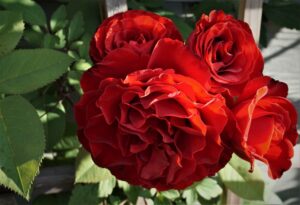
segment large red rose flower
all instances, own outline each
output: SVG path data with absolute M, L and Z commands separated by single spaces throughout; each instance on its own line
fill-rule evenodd
M 110 63 L 120 63 L 139 64 L 142 68 L 146 68 L 147 61 L 157 41 L 166 37 L 183 41 L 181 35 L 174 24 L 170 19 L 160 16 L 150 12 L 138 10 L 131 10 L 126 12 L 117 14 L 103 21 L 97 30 L 90 44 L 90 56 L 95 63 L 98 63 L 105 59 L 105 64 Z M 116 57 L 121 61 L 114 61 Z
M 107 78 L 102 80 L 97 90 L 92 90 L 85 93 L 75 107 L 75 114 L 78 125 L 78 136 L 84 147 L 90 152 L 95 163 L 102 167 L 108 168 L 118 179 L 125 180 L 132 184 L 141 185 L 148 188 L 154 187 L 159 190 L 174 189 L 182 189 L 205 177 L 213 175 L 227 163 L 231 155 L 231 151 L 224 147 L 220 136 L 228 120 L 226 105 L 222 96 L 208 94 L 204 87 L 192 78 L 177 74 L 173 70 L 153 69 L 146 69 L 137 71 L 127 75 L 125 79 Z
M 230 15 L 226 15 L 223 11 L 211 11 L 208 16 L 203 14 L 200 20 L 197 22 L 196 27 L 189 37 L 187 43 L 190 48 L 199 58 L 203 60 L 209 65 L 212 76 L 213 83 L 214 85 L 212 91 L 217 92 L 229 92 L 230 97 L 238 95 L 244 84 L 253 77 L 257 77 L 262 75 L 263 59 L 259 49 L 256 45 L 249 27 L 246 23 L 235 19 Z
M 238 102 L 238 105 L 232 110 L 235 116 L 238 129 L 233 138 L 229 140 L 230 145 L 237 154 L 244 159 L 250 161 L 253 167 L 253 163 L 254 159 L 258 159 L 269 165 L 269 175 L 275 179 L 281 177 L 282 173 L 290 168 L 291 164 L 291 159 L 293 155 L 293 146 L 295 145 L 298 136 L 296 127 L 297 123 L 297 114 L 293 105 L 285 98 L 287 94 L 287 86 L 283 83 L 275 81 L 269 77 L 260 77 L 249 82 L 246 86 Z
M 137 70 L 148 68 L 150 69 L 155 68 L 169 69 L 170 68 L 174 69 L 176 73 L 184 75 L 190 77 L 194 79 L 208 89 L 210 86 L 210 75 L 208 66 L 202 61 L 197 58 L 181 41 L 168 38 L 165 38 L 158 41 L 149 58 L 145 67 L 141 67 L 137 66 L 137 61 L 127 61 L 131 64 L 123 64 L 124 60 L 121 59 L 125 57 L 121 54 L 114 56 L 110 56 L 111 60 L 113 63 L 109 64 L 99 63 L 95 65 L 90 69 L 84 73 L 81 79 L 81 86 L 84 92 L 89 91 L 94 89 L 98 89 L 100 82 L 104 79 L 108 77 L 119 78 L 125 78 L 129 74 Z

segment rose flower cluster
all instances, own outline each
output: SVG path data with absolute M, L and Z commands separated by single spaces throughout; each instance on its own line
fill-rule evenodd
M 117 14 L 105 20 L 97 30 L 90 44 L 90 56 L 95 65 L 83 74 L 81 84 L 84 94 L 75 106 L 75 116 L 78 126 L 78 137 L 84 148 L 90 152 L 95 163 L 99 166 L 109 169 L 113 175 L 132 184 L 160 190 L 175 189 L 182 189 L 206 177 L 214 175 L 227 164 L 233 153 L 250 163 L 249 168 L 253 169 L 254 160 L 260 160 L 268 166 L 269 176 L 275 179 L 280 177 L 291 165 L 291 159 L 298 135 L 296 127 L 297 117 L 295 108 L 287 98 L 287 85 L 262 74 L 264 63 L 261 53 L 256 45 L 248 25 L 221 11 L 213 11 L 208 15 L 202 15 L 186 42 L 183 41 L 181 34 L 170 19 L 145 11 L 132 10 L 127 12 Z

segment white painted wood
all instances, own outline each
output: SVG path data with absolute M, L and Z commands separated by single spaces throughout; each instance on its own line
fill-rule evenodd
M 241 0 L 240 3 L 239 14 L 239 18 L 244 21 L 248 23 L 252 31 L 254 38 L 257 44 L 259 42 L 260 32 L 262 16 L 263 0 Z
M 105 17 L 109 17 L 117 13 L 127 11 L 128 9 L 127 4 L 127 0 L 102 0 L 101 5 L 104 6 L 103 10 L 105 13 L 106 14 Z

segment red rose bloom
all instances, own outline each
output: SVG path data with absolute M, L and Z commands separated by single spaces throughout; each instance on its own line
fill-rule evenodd
M 208 64 L 212 75 L 214 92 L 224 92 L 226 87 L 229 92 L 229 95 L 233 96 L 238 95 L 244 83 L 254 77 L 262 76 L 263 61 L 261 53 L 256 45 L 249 27 L 246 23 L 235 19 L 230 15 L 226 15 L 223 11 L 211 11 L 209 16 L 203 14 L 200 20 L 197 22 L 196 27 L 189 37 L 187 43 L 191 50 Z
M 280 177 L 284 171 L 288 170 L 291 165 L 291 158 L 293 155 L 293 146 L 295 145 L 298 136 L 296 127 L 297 121 L 297 114 L 293 105 L 285 98 L 287 93 L 287 86 L 283 83 L 277 82 L 268 77 L 261 77 L 249 82 L 246 86 L 242 94 L 238 104 L 233 110 L 236 120 L 238 131 L 234 137 L 230 140 L 231 144 L 230 145 L 239 156 L 251 162 L 252 166 L 254 159 L 258 159 L 269 165 L 269 175 L 275 179 Z
M 175 40 L 169 38 L 165 38 L 158 41 L 147 63 L 146 67 L 141 67 L 137 66 L 137 61 L 128 61 L 131 65 L 127 64 L 123 64 L 123 60 L 121 59 L 125 57 L 121 54 L 113 56 L 110 56 L 112 62 L 115 63 L 107 64 L 99 63 L 84 73 L 81 80 L 81 86 L 83 91 L 87 91 L 99 88 L 100 81 L 108 77 L 119 78 L 125 78 L 129 74 L 137 70 L 148 68 L 150 69 L 155 68 L 169 69 L 170 68 L 174 69 L 176 73 L 191 77 L 208 89 L 210 85 L 210 75 L 208 67 L 204 62 L 200 60 L 185 46 L 183 42 Z
M 117 14 L 103 21 L 97 30 L 90 44 L 90 55 L 93 61 L 96 63 L 100 62 L 105 59 L 105 64 L 110 63 L 120 63 L 120 61 L 114 61 L 116 57 L 124 63 L 135 64 L 137 59 L 142 68 L 145 68 L 147 64 L 147 59 L 151 53 L 155 45 L 158 40 L 166 37 L 174 39 L 182 40 L 181 35 L 172 21 L 167 18 L 160 16 L 150 12 L 137 10 L 131 10 L 126 12 Z
M 141 185 L 148 188 L 154 187 L 159 190 L 174 189 L 182 189 L 205 177 L 213 175 L 226 164 L 231 156 L 231 152 L 223 146 L 220 135 L 226 125 L 228 118 L 225 103 L 222 96 L 208 94 L 201 84 L 191 78 L 176 74 L 173 70 L 151 69 L 145 69 L 129 74 L 124 80 L 113 78 L 107 78 L 101 81 L 99 88 L 85 93 L 75 108 L 75 114 L 78 125 L 78 135 L 81 142 L 91 154 L 94 161 L 97 165 L 107 168 L 119 179 L 127 181 L 132 184 Z

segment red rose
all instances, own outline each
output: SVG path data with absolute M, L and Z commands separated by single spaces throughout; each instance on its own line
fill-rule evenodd
M 224 98 L 220 95 L 212 95 L 207 93 L 203 86 L 193 79 L 179 74 L 175 74 L 173 70 L 153 69 L 146 69 L 130 73 L 124 80 L 113 78 L 106 78 L 101 81 L 98 89 L 86 92 L 75 107 L 75 114 L 78 125 L 78 136 L 83 145 L 91 154 L 93 159 L 97 165 L 108 168 L 118 179 L 125 180 L 132 184 L 141 185 L 148 188 L 154 187 L 159 190 L 174 189 L 182 189 L 205 177 L 213 175 L 226 164 L 231 156 L 231 152 L 223 146 L 220 135 L 226 125 L 228 118 Z
M 121 52 L 119 55 L 109 56 L 114 63 L 108 64 L 99 63 L 95 65 L 90 69 L 83 74 L 81 81 L 81 86 L 84 91 L 88 91 L 90 90 L 97 89 L 102 79 L 109 77 L 120 78 L 125 78 L 129 74 L 137 70 L 148 68 L 150 69 L 155 68 L 170 69 L 170 68 L 174 69 L 176 73 L 188 76 L 194 79 L 200 83 L 206 88 L 209 88 L 211 75 L 210 75 L 208 67 L 204 62 L 200 60 L 185 46 L 183 42 L 167 38 L 165 38 L 158 41 L 145 67 L 141 67 L 137 66 L 139 60 L 133 61 L 131 57 L 124 57 Z M 128 64 L 123 62 L 128 60 Z M 117 66 L 117 64 L 121 64 Z
M 261 53 L 256 45 L 249 27 L 246 23 L 235 19 L 231 16 L 226 14 L 222 11 L 213 11 L 208 15 L 202 15 L 201 19 L 197 22 L 196 27 L 188 39 L 188 45 L 192 51 L 209 65 L 214 86 L 213 92 L 225 92 L 225 87 L 231 96 L 238 95 L 243 84 L 254 77 L 262 76 L 263 60 Z
M 147 64 L 147 59 L 151 53 L 155 45 L 158 40 L 167 37 L 174 39 L 182 40 L 181 35 L 174 24 L 170 19 L 160 16 L 150 12 L 137 10 L 133 10 L 122 13 L 119 13 L 103 21 L 97 30 L 90 44 L 90 55 L 95 64 L 105 59 L 105 64 L 110 63 L 121 63 L 114 60 L 118 58 L 122 63 L 124 59 L 126 63 L 139 63 L 143 69 Z
M 284 171 L 288 170 L 291 165 L 291 161 L 290 160 L 293 155 L 293 146 L 295 145 L 298 136 L 296 127 L 297 121 L 297 114 L 293 105 L 285 98 L 287 93 L 287 86 L 283 83 L 277 82 L 268 77 L 261 77 L 249 82 L 246 86 L 241 96 L 241 99 L 238 100 L 239 103 L 233 110 L 236 120 L 238 131 L 234 137 L 230 141 L 230 145 L 238 155 L 253 164 L 254 159 L 258 159 L 269 165 L 269 175 L 275 179 L 280 177 Z

